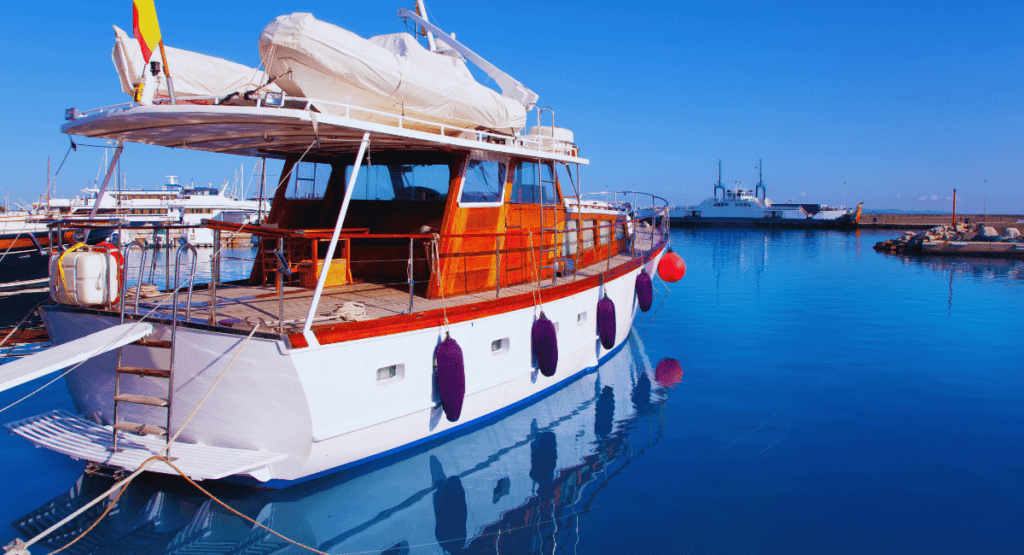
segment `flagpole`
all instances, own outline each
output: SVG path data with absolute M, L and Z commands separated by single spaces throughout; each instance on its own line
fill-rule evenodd
M 163 70 L 166 77 L 170 99 L 172 104 L 176 104 L 176 100 L 173 85 L 172 78 L 169 71 L 169 66 L 162 38 L 159 42 L 160 51 L 163 62 Z

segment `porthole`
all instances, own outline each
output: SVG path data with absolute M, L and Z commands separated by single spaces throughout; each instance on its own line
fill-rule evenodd
M 392 384 L 404 380 L 404 364 L 395 364 L 379 368 L 376 371 L 376 382 L 378 387 Z
M 502 338 L 502 339 L 491 341 L 491 351 L 492 355 L 497 355 L 509 352 L 510 341 L 509 338 Z

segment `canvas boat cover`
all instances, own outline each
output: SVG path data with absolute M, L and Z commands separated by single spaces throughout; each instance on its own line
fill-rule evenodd
M 282 77 L 275 82 L 289 95 L 335 102 L 467 128 L 484 128 L 513 131 L 523 128 L 526 122 L 526 108 L 522 104 L 478 83 L 460 58 L 424 49 L 409 33 L 382 35 L 367 40 L 337 26 L 317 20 L 310 13 L 294 13 L 278 17 L 262 31 L 259 41 L 260 55 L 269 74 Z M 344 115 L 344 108 L 313 102 L 314 106 L 322 112 Z
M 200 97 L 214 97 L 223 98 L 234 92 L 243 93 L 257 88 L 266 80 L 264 72 L 247 66 L 212 56 L 166 46 L 167 55 L 171 63 L 170 72 L 173 79 L 176 98 L 183 100 Z M 138 40 L 129 36 L 121 29 L 114 25 L 116 40 L 111 57 L 119 74 L 122 90 L 132 96 L 136 84 L 140 82 L 144 63 Z M 161 96 L 168 97 L 166 83 L 162 81 L 157 92 Z M 153 53 L 152 60 L 163 62 L 159 49 Z M 279 88 L 272 84 L 263 91 L 279 92 Z

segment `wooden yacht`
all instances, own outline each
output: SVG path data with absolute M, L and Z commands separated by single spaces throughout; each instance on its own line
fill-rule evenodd
M 537 95 L 486 62 L 411 10 L 398 12 L 428 35 L 428 49 L 405 33 L 366 40 L 301 13 L 281 17 L 265 29 L 260 40 L 269 86 L 218 97 L 161 95 L 162 73 L 146 72 L 154 98 L 85 112 L 70 109 L 64 133 L 116 141 L 283 160 L 271 211 L 262 226 L 207 222 L 219 234 L 250 233 L 261 238 L 259 256 L 248 281 L 227 283 L 192 286 L 189 262 L 195 249 L 181 247 L 175 288 L 144 298 L 142 272 L 117 260 L 96 265 L 119 291 L 85 303 L 68 273 L 50 274 L 52 303 L 42 311 L 54 348 L 2 368 L 0 386 L 5 388 L 76 363 L 64 376 L 77 412 L 55 411 L 9 424 L 9 430 L 40 446 L 95 464 L 132 470 L 167 447 L 177 466 L 193 478 L 292 481 L 370 460 L 471 427 L 532 400 L 590 371 L 623 346 L 637 311 L 650 309 L 651 281 L 668 246 L 668 220 L 665 200 L 637 192 L 583 194 L 578 170 L 586 164 L 569 130 L 554 126 L 554 111 L 536 106 Z M 372 58 L 382 74 L 393 61 L 405 77 L 410 66 L 454 73 L 432 82 L 464 79 L 465 60 L 486 65 L 503 93 L 458 88 L 467 109 L 451 114 L 427 102 L 441 93 L 397 99 L 384 90 L 369 100 L 366 82 L 316 89 L 355 49 Z M 82 248 L 50 263 L 62 273 L 72 256 L 94 254 Z M 634 219 L 635 206 L 663 206 L 647 220 Z M 299 51 L 308 43 L 335 45 L 336 53 Z M 342 92 L 329 98 L 299 96 L 313 90 Z M 145 256 L 129 244 L 122 259 Z M 158 461 L 147 470 L 171 473 L 169 466 Z M 526 114 L 536 117 L 537 124 L 526 128 Z

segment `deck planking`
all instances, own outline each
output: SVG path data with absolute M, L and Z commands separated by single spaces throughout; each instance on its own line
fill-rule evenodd
M 219 284 L 216 290 L 216 305 L 212 304 L 213 290 L 203 289 L 194 291 L 191 298 L 190 321 L 247 329 L 260 322 L 261 327 L 292 333 L 299 331 L 306 318 L 314 293 L 312 289 L 285 285 L 283 297 L 274 285 L 231 285 Z M 366 311 L 364 321 L 405 314 L 422 312 L 536 293 L 543 299 L 545 289 L 551 285 L 551 279 L 545 279 L 541 283 L 531 282 L 488 291 L 465 294 L 441 299 L 428 299 L 419 294 L 413 294 L 410 311 L 410 295 L 407 284 L 382 284 L 359 282 L 325 288 L 321 296 L 313 327 L 337 324 L 346 321 L 340 316 L 332 315 L 336 310 L 350 302 L 362 303 Z M 602 260 L 579 269 L 573 274 L 558 277 L 554 285 L 562 285 L 589 278 L 632 260 L 635 256 L 628 253 L 620 253 L 608 259 Z M 173 295 L 167 292 L 141 300 L 137 311 L 141 314 L 153 310 L 167 314 L 173 302 Z M 639 229 L 633 238 L 638 256 L 644 246 L 653 244 L 650 230 Z M 184 318 L 187 294 L 179 292 L 177 310 L 179 317 Z M 129 294 L 127 310 L 133 309 L 134 299 Z

